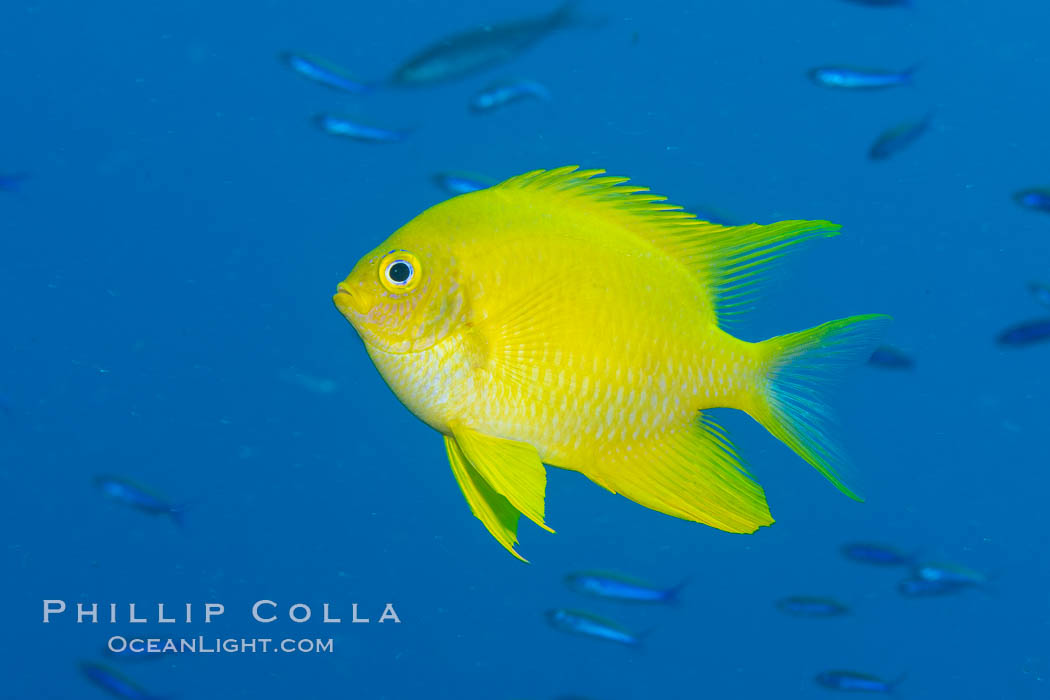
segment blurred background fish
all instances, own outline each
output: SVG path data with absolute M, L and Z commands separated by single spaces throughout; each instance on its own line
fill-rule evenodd
M 879 367 L 889 369 L 909 369 L 913 368 L 915 364 L 914 359 L 899 349 L 892 346 L 887 345 L 876 348 L 868 360 L 868 364 Z
M 914 577 L 910 577 L 900 581 L 897 586 L 898 591 L 903 597 L 913 598 L 936 597 L 954 594 L 963 590 L 968 587 L 947 581 L 932 581 Z
M 659 588 L 641 580 L 615 573 L 592 571 L 569 573 L 565 578 L 566 585 L 576 592 L 617 601 L 672 603 L 678 602 L 678 595 L 687 583 L 685 581 L 671 588 Z
M 616 623 L 609 620 L 583 611 L 566 609 L 554 609 L 546 612 L 546 619 L 553 628 L 570 633 L 609 641 L 629 646 L 638 646 L 641 642 L 641 637 L 627 630 Z
M 463 194 L 487 188 L 498 182 L 493 178 L 479 174 L 460 171 L 446 171 L 434 174 L 431 179 L 438 188 L 451 195 Z
M 846 670 L 831 670 L 819 673 L 814 679 L 817 684 L 828 689 L 844 691 L 878 693 L 888 694 L 893 692 L 896 686 L 904 680 L 903 676 L 891 682 L 872 675 Z
M 999 345 L 1007 347 L 1022 347 L 1050 339 L 1050 317 L 1022 322 L 1007 328 L 998 335 L 997 340 Z
M 1050 188 L 1033 188 L 1016 192 L 1013 196 L 1016 203 L 1025 208 L 1043 212 L 1050 213 Z
M 113 669 L 100 664 L 89 662 L 81 662 L 80 667 L 81 673 L 94 684 L 114 696 L 128 700 L 163 700 L 160 696 L 153 695 L 137 684 Z
M 985 586 L 990 580 L 986 574 L 964 566 L 948 562 L 927 562 L 916 565 L 913 571 L 913 577 L 922 581 L 945 583 L 965 587 Z
M 778 610 L 786 614 L 801 617 L 821 618 L 843 616 L 850 612 L 849 608 L 841 603 L 831 598 L 804 596 L 791 596 L 776 601 L 775 606 Z
M 326 113 L 315 115 L 314 122 L 317 127 L 328 134 L 366 143 L 396 143 L 404 141 L 412 131 L 405 129 L 391 129 L 364 124 L 353 120 L 348 117 Z
M 884 160 L 913 144 L 929 129 L 932 121 L 932 113 L 917 121 L 903 123 L 886 130 L 879 136 L 869 149 L 869 159 L 875 161 Z
M 334 393 L 338 388 L 338 384 L 333 380 L 314 376 L 299 370 L 293 367 L 282 369 L 279 375 L 281 380 L 290 384 L 318 394 L 327 394 Z
M 914 555 L 906 554 L 893 547 L 875 543 L 856 542 L 845 544 L 839 549 L 843 556 L 856 562 L 881 566 L 911 566 L 915 560 Z
M 409 58 L 395 70 L 391 80 L 395 84 L 405 86 L 418 86 L 453 80 L 509 61 L 554 31 L 574 24 L 574 2 L 566 2 L 549 14 L 498 24 L 486 25 L 440 39 Z
M 28 173 L 18 172 L 19 173 L 0 174 L 0 191 L 12 192 L 16 192 L 20 190 L 25 180 L 29 178 Z
M 469 107 L 472 112 L 478 114 L 486 113 L 522 100 L 531 99 L 537 99 L 543 101 L 549 101 L 551 97 L 549 90 L 539 82 L 531 80 L 505 80 L 491 83 L 470 98 Z
M 913 67 L 903 71 L 890 71 L 877 69 L 843 66 L 822 66 L 810 70 L 807 75 L 816 84 L 824 87 L 849 90 L 875 90 L 912 84 L 914 73 L 918 67 Z
M 101 490 L 103 494 L 116 502 L 123 504 L 150 515 L 165 515 L 170 517 L 179 527 L 184 525 L 185 506 L 175 505 L 158 495 L 129 480 L 115 476 L 101 475 L 94 478 L 94 485 Z
M 355 94 L 359 94 L 371 90 L 373 86 L 353 77 L 344 69 L 326 60 L 308 54 L 292 51 L 284 51 L 279 54 L 279 60 L 293 71 L 306 79 L 329 88 Z

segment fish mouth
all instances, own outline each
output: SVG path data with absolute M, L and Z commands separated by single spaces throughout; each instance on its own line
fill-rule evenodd
M 333 302 L 336 307 L 343 315 L 349 319 L 351 314 L 366 315 L 372 307 L 374 302 L 373 298 L 359 289 L 356 293 L 345 283 L 340 283 L 337 287 L 336 293 L 333 297 Z

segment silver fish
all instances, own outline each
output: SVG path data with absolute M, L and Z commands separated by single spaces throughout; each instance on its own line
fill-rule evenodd
M 554 31 L 574 23 L 573 12 L 574 1 L 565 3 L 549 14 L 500 24 L 487 25 L 443 38 L 409 58 L 395 70 L 390 82 L 405 86 L 425 85 L 452 80 L 509 61 Z
M 545 86 L 535 81 L 527 80 L 511 80 L 491 83 L 472 97 L 469 103 L 470 110 L 475 113 L 484 113 L 525 99 L 534 98 L 544 101 L 550 101 L 550 93 Z
M 656 587 L 646 582 L 614 573 L 590 571 L 569 573 L 565 578 L 566 586 L 578 592 L 603 598 L 625 601 L 640 602 L 675 603 L 685 583 L 666 589 Z
M 884 160 L 901 150 L 905 149 L 921 137 L 931 127 L 932 113 L 925 116 L 921 121 L 904 123 L 883 132 L 872 145 L 869 151 L 869 160 Z
M 483 175 L 458 171 L 439 172 L 432 176 L 432 180 L 436 186 L 451 195 L 457 195 L 488 188 L 497 182 Z
M 901 71 L 892 71 L 844 66 L 822 66 L 810 70 L 807 75 L 816 84 L 824 87 L 853 90 L 873 90 L 911 84 L 916 67 Z
M 411 131 L 404 129 L 391 129 L 364 124 L 339 115 L 323 113 L 316 116 L 314 120 L 316 125 L 323 131 L 331 135 L 343 137 L 362 142 L 377 143 L 393 143 L 405 141 Z
M 629 646 L 638 646 L 641 642 L 641 636 L 630 632 L 611 621 L 583 611 L 564 609 L 548 610 L 546 616 L 550 625 L 556 629 L 570 633 L 602 639 Z
M 330 88 L 356 94 L 369 91 L 372 86 L 357 79 L 348 74 L 344 69 L 326 60 L 308 54 L 290 51 L 286 51 L 279 54 L 280 60 L 293 71 L 311 81 Z
M 110 499 L 151 515 L 167 515 L 180 527 L 184 525 L 186 506 L 173 504 L 162 497 L 129 480 L 117 476 L 101 475 L 94 478 L 94 484 Z

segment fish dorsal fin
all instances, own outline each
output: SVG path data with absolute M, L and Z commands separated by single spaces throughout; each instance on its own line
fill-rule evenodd
M 604 175 L 604 169 L 582 170 L 573 165 L 549 170 L 536 170 L 509 179 L 495 188 L 540 193 L 587 208 L 594 214 L 616 224 L 637 238 L 648 242 L 685 266 L 701 284 L 715 311 L 720 325 L 724 326 L 733 316 L 750 308 L 762 282 L 766 279 L 777 261 L 797 244 L 817 238 L 836 236 L 840 226 L 826 221 L 785 221 L 767 225 L 723 226 L 703 221 L 645 187 L 625 184 L 629 178 Z

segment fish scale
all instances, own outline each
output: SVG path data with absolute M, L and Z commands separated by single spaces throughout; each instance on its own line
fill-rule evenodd
M 844 458 L 828 434 L 828 412 L 818 398 L 823 384 L 838 366 L 869 355 L 885 317 L 870 315 L 832 321 L 812 329 L 753 343 L 734 338 L 722 325 L 751 301 L 758 280 L 792 245 L 837 233 L 835 225 L 820 221 L 725 227 L 700 221 L 625 180 L 571 167 L 527 173 L 490 188 L 455 197 L 425 211 L 364 257 L 338 288 L 334 303 L 360 334 L 377 369 L 407 408 L 443 435 L 450 464 L 473 512 L 513 555 L 520 513 L 545 529 L 545 464 L 579 472 L 608 489 L 655 510 L 733 532 L 751 532 L 772 521 L 761 487 L 750 477 L 725 432 L 703 411 L 716 406 L 746 411 L 851 497 L 857 497 L 837 474 Z

